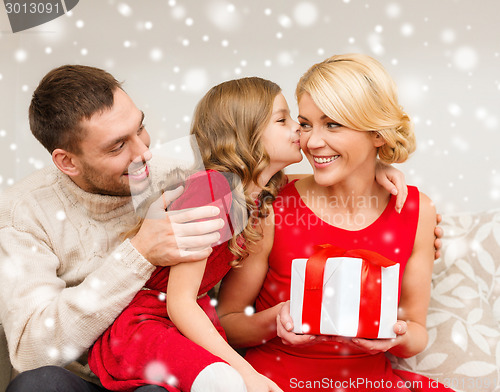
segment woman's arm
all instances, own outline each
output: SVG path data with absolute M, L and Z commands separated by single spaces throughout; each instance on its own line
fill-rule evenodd
M 251 365 L 247 362 L 235 351 L 229 345 L 218 332 L 206 314 L 196 302 L 199 287 L 202 280 L 207 260 L 199 262 L 184 263 L 171 267 L 167 289 L 167 308 L 169 316 L 181 333 L 189 339 L 227 362 L 239 372 L 245 381 L 248 391 L 281 391 L 274 383 L 255 371 Z
M 220 288 L 217 311 L 222 325 L 230 343 L 234 347 L 248 347 L 258 345 L 276 336 L 276 317 L 279 311 L 281 304 L 257 313 L 244 312 L 247 308 L 252 309 L 262 286 L 268 270 L 268 257 L 274 241 L 274 216 L 272 212 L 267 218 L 261 220 L 263 238 L 250 249 L 250 254 L 242 263 L 240 267 L 232 269 L 223 280 Z
M 420 200 L 419 219 L 415 241 L 412 253 L 406 266 L 401 287 L 401 296 L 398 311 L 398 321 L 394 328 L 397 337 L 393 339 L 381 340 L 373 340 L 354 338 L 350 341 L 357 347 L 372 354 L 383 351 L 389 351 L 393 354 L 400 357 L 409 357 L 417 354 L 425 349 L 428 337 L 426 327 L 427 312 L 430 299 L 431 281 L 434 258 L 434 231 L 436 216 L 435 208 L 431 200 L 424 194 L 420 193 Z
M 407 263 L 403 277 L 398 315 L 398 319 L 407 322 L 407 332 L 402 337 L 401 342 L 390 350 L 395 356 L 406 357 L 413 356 L 425 349 L 428 337 L 426 326 L 426 319 L 430 299 L 432 272 L 434 263 L 434 231 L 436 220 L 436 212 L 432 201 L 424 194 L 420 192 L 420 202 L 419 219 L 415 241 L 412 253 Z

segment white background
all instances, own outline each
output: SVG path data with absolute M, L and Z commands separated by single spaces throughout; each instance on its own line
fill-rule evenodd
M 13 35 L 2 1 L 0 5 L 0 191 L 37 169 L 52 164 L 49 155 L 28 131 L 27 111 L 32 92 L 42 77 L 52 68 L 67 63 L 80 63 L 104 68 L 124 83 L 124 88 L 146 115 L 145 123 L 155 142 L 163 142 L 187 135 L 194 107 L 209 87 L 227 79 L 256 75 L 276 81 L 283 89 L 295 117 L 297 112 L 293 94 L 296 82 L 309 66 L 333 54 L 352 52 L 368 53 L 381 61 L 398 83 L 401 102 L 416 124 L 418 150 L 408 162 L 398 167 L 406 173 L 408 183 L 417 185 L 435 201 L 440 212 L 478 211 L 498 207 L 500 199 L 500 43 L 500 0 L 247 0 L 81 0 L 71 13 L 43 25 Z M 288 171 L 293 172 L 311 172 L 306 160 Z

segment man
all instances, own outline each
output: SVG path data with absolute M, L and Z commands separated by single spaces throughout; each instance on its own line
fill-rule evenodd
M 5 192 L 0 199 L 0 270 L 3 276 L 0 291 L 0 318 L 7 336 L 11 361 L 15 369 L 22 372 L 9 386 L 8 391 L 103 391 L 89 370 L 86 359 L 86 351 L 143 286 L 157 266 L 166 266 L 206 259 L 211 251 L 210 245 L 219 239 L 220 219 L 212 219 L 220 213 L 216 207 L 204 207 L 171 215 L 167 214 L 161 201 L 151 206 L 139 231 L 133 238 L 125 240 L 120 236 L 137 222 L 131 195 L 149 192 L 155 175 L 151 168 L 150 138 L 143 124 L 144 114 L 138 109 L 113 76 L 100 69 L 69 64 L 50 71 L 42 80 L 33 95 L 29 111 L 30 127 L 34 135 L 51 154 L 55 166 L 38 171 Z M 182 187 L 163 195 L 167 204 L 182 193 Z M 191 223 L 199 219 L 209 219 L 203 222 Z

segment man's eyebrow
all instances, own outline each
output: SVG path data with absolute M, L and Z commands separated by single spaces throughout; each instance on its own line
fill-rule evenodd
M 105 151 L 106 150 L 110 149 L 117 144 L 121 143 L 129 137 L 129 135 L 123 135 L 111 141 L 104 146 Z M 139 123 L 138 130 L 142 127 L 145 116 L 144 112 L 142 110 L 141 112 L 141 119 Z

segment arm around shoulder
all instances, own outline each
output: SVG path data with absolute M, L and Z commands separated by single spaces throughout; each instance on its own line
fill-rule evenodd
M 436 211 L 433 202 L 424 194 L 420 192 L 420 199 L 419 218 L 413 251 L 407 263 L 403 277 L 398 315 L 398 319 L 407 322 L 408 329 L 401 344 L 397 345 L 389 351 L 398 356 L 405 357 L 413 356 L 425 349 L 428 337 L 426 327 L 426 320 L 430 297 L 432 273 L 434 262 L 434 230 L 436 219 Z

